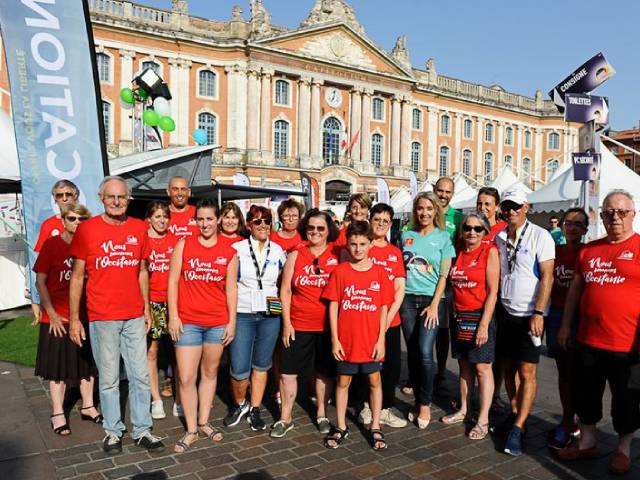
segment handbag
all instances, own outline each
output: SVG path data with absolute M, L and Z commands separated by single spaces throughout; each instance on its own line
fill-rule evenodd
M 475 337 L 476 332 L 482 316 L 482 312 L 480 309 L 479 311 L 459 312 L 456 313 L 456 340 L 460 342 L 471 342 Z

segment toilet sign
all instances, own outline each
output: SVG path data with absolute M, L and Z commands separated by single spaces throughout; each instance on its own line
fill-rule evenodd
M 565 97 L 565 111 L 564 113 L 565 121 L 572 122 L 586 123 L 594 121 L 596 125 L 608 125 L 609 117 L 608 97 L 593 96 L 588 94 L 581 94 L 567 93 Z

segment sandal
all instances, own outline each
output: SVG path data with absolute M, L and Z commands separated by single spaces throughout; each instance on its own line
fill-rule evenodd
M 447 425 L 453 425 L 463 423 L 465 420 L 467 415 L 466 412 L 456 411 L 458 412 L 452 413 L 454 414 L 447 415 L 441 418 L 441 422 Z
M 198 424 L 198 431 L 214 442 L 220 442 L 224 437 L 222 432 L 208 422 L 204 424 Z M 210 429 L 210 432 L 208 434 L 203 430 L 206 428 Z
M 349 431 L 348 427 L 343 430 L 337 427 L 333 427 L 329 433 L 324 440 L 324 446 L 329 449 L 337 449 L 344 441 L 349 436 Z M 335 442 L 332 446 L 329 442 Z
M 103 415 L 99 413 L 99 414 L 93 417 L 89 415 L 83 414 L 82 411 L 87 410 L 88 410 L 95 407 L 92 405 L 88 407 L 86 407 L 80 408 L 81 418 L 84 421 L 90 421 L 93 423 L 98 424 L 102 424 L 104 419 Z
M 478 423 L 469 431 L 468 438 L 471 440 L 481 440 L 485 439 L 489 432 L 489 423 L 483 424 Z
M 186 432 L 180 440 L 178 441 L 174 447 L 174 453 L 183 453 L 187 451 L 193 444 L 199 440 L 199 435 L 197 431 L 195 432 Z M 194 436 L 196 439 L 189 443 L 186 441 L 189 436 Z
M 67 436 L 71 434 L 71 431 L 69 426 L 67 422 L 65 421 L 66 422 L 62 425 L 57 427 L 54 427 L 52 419 L 55 417 L 62 416 L 66 418 L 64 411 L 63 413 L 53 414 L 50 416 L 51 426 L 55 434 L 63 436 Z
M 377 451 L 386 449 L 387 445 L 384 433 L 379 429 L 371 429 L 370 431 L 372 446 L 373 449 Z

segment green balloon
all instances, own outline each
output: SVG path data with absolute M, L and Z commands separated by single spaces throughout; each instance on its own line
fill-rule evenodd
M 174 131 L 176 127 L 175 122 L 171 117 L 167 116 L 164 116 L 159 119 L 158 125 L 160 129 L 166 132 L 170 132 Z
M 126 87 L 121 89 L 120 93 L 120 97 L 122 101 L 128 104 L 133 104 L 135 100 L 134 94 L 131 88 Z
M 160 118 L 158 114 L 158 113 L 153 110 L 145 110 L 143 114 L 143 121 L 145 124 L 150 126 L 154 126 L 158 125 Z
M 140 89 L 136 90 L 137 95 L 142 99 L 145 100 L 149 97 L 149 94 L 142 88 L 138 88 Z

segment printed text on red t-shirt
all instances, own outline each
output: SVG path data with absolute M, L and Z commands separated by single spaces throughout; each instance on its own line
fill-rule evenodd
M 590 270 L 584 273 L 584 280 L 588 283 L 596 283 L 602 285 L 606 283 L 613 284 L 621 284 L 625 282 L 626 277 L 617 275 L 617 270 L 613 265 L 613 261 L 603 261 L 600 257 L 596 257 L 589 260 L 588 262 Z M 623 256 L 625 252 L 619 256 L 619 260 Z
M 220 256 L 213 262 L 205 262 L 201 261 L 197 258 L 193 258 L 188 260 L 189 268 L 183 272 L 185 280 L 193 281 L 216 282 L 224 280 L 225 276 L 220 271 L 216 265 L 227 265 L 227 258 Z
M 377 311 L 377 306 L 373 302 L 372 297 L 368 295 L 367 289 L 357 289 L 354 285 L 350 285 L 345 288 L 344 293 L 348 298 L 343 301 L 341 306 L 343 310 L 368 311 L 373 312 Z M 377 281 L 373 281 L 368 289 L 374 291 L 380 291 L 380 285 Z
M 104 256 L 96 256 L 96 269 L 114 267 L 119 268 L 134 267 L 138 266 L 140 262 L 139 258 L 126 258 L 134 256 L 135 252 L 127 251 L 127 245 L 138 245 L 138 238 L 133 235 L 129 235 L 125 244 L 116 244 L 110 240 L 101 244 L 101 249 L 108 255 Z
M 467 288 L 469 289 L 474 288 L 479 284 L 475 281 L 470 281 L 467 275 L 464 270 L 459 268 L 455 265 L 451 266 L 450 278 L 453 286 L 457 288 Z M 469 268 L 475 266 L 478 262 L 473 261 L 469 264 Z

